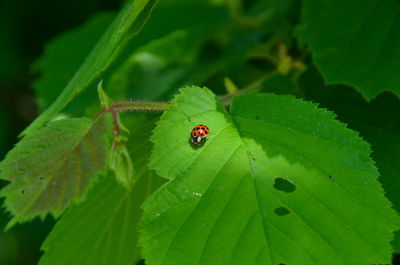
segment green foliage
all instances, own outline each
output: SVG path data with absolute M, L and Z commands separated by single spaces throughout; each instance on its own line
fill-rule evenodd
M 25 129 L 21 134 L 23 136 L 35 131 L 56 115 L 78 94 L 82 91 L 94 81 L 107 69 L 120 53 L 130 39 L 139 32 L 146 21 L 156 3 L 156 0 L 133 0 L 128 2 L 124 9 L 120 13 L 106 31 L 88 56 L 69 82 L 62 92 L 51 106 L 44 111 L 38 118 Z
M 59 218 L 42 246 L 43 254 L 39 264 L 136 264 L 142 257 L 148 265 L 189 264 L 286 264 L 389 264 L 394 251 L 400 252 L 399 134 L 400 129 L 397 67 L 400 60 L 395 48 L 398 38 L 395 31 L 400 6 L 393 0 L 382 3 L 370 0 L 347 3 L 343 1 L 249 0 L 163 0 L 129 0 L 117 16 L 110 12 L 97 14 L 78 27 L 59 36 L 47 44 L 43 55 L 31 68 L 42 75 L 33 84 L 42 115 L 23 132 L 24 137 L 0 164 L 0 176 L 6 186 L 0 193 L 5 199 L 5 208 L 14 216 L 8 226 L 50 214 Z M 206 124 L 211 130 L 203 145 L 195 146 L 190 142 L 190 131 L 197 124 Z M 0 137 L 13 129 L 7 112 Z M 164 115 L 129 113 L 123 111 L 165 111 Z M 395 93 L 379 94 L 387 89 Z
M 46 251 L 39 264 L 131 264 L 137 257 L 137 253 L 132 253 L 132 242 L 136 233 L 133 221 L 137 214 L 134 210 L 137 203 L 137 198 L 120 186 L 119 186 L 110 178 L 102 178 L 92 189 L 88 194 L 85 202 L 74 207 L 66 213 L 56 225 L 44 243 L 41 250 Z M 79 243 L 76 242 L 79 237 Z M 132 254 L 127 256 L 126 253 Z
M 115 72 L 111 77 L 109 86 L 111 93 L 133 96 L 138 99 L 143 99 L 154 100 L 164 97 L 174 89 L 175 90 L 191 80 L 190 76 L 198 70 L 195 63 L 200 51 L 200 48 L 207 36 L 202 32 L 196 33 L 191 31 L 191 35 L 185 31 L 176 31 L 162 38 L 155 40 L 144 46 L 136 50 Z M 152 94 L 147 93 L 150 86 L 152 89 Z M 135 89 L 130 91 L 133 86 Z
M 354 264 L 389 263 L 391 255 L 390 239 L 393 231 L 399 228 L 400 221 L 383 195 L 381 187 L 377 181 L 378 173 L 369 156 L 370 152 L 369 146 L 355 133 L 334 119 L 334 115 L 309 103 L 289 97 L 257 94 L 253 94 L 237 98 L 232 105 L 230 118 L 210 90 L 187 86 L 174 101 L 174 105 L 163 115 L 152 137 L 155 144 L 150 165 L 162 176 L 171 180 L 145 202 L 145 214 L 141 224 L 144 255 L 149 264 Z M 187 141 L 191 128 L 197 124 L 207 124 L 212 132 L 203 147 L 195 148 Z M 295 188 L 277 188 L 277 178 L 291 183 Z M 350 249 L 353 255 L 347 254 Z
M 1 197 L 6 197 L 5 206 L 12 213 L 13 218 L 8 225 L 9 228 L 16 223 L 29 220 L 36 216 L 44 217 L 49 212 L 54 216 L 58 216 L 71 202 L 80 199 L 96 176 L 105 170 L 109 148 L 110 120 L 103 118 L 94 123 L 90 120 L 85 118 L 76 118 L 53 121 L 47 126 L 22 139 L 0 164 L 1 178 L 10 182 L 1 192 Z
M 45 253 L 40 261 L 39 265 L 56 264 L 96 264 L 100 265 L 117 264 L 134 264 L 139 258 L 137 243 L 137 233 L 135 225 L 138 221 L 141 215 L 140 205 L 153 190 L 157 188 L 163 181 L 147 168 L 147 161 L 150 154 L 151 145 L 148 138 L 154 125 L 154 115 L 130 116 L 126 121 L 127 125 L 136 127 L 138 131 L 133 131 L 128 146 L 133 153 L 142 155 L 133 157 L 137 181 L 131 190 L 127 190 L 116 184 L 110 176 L 103 177 L 88 192 L 86 201 L 73 207 L 63 215 L 44 243 L 42 248 Z M 79 237 L 79 243 L 76 242 Z
M 123 186 L 128 189 L 131 188 L 136 178 L 133 166 L 128 150 L 125 145 L 120 145 L 122 146 L 117 146 L 115 150 L 111 153 L 110 164 L 110 168 L 114 173 L 117 181 Z
M 391 91 L 400 96 L 400 77 L 397 72 L 400 67 L 400 52 L 398 48 L 400 41 L 400 36 L 397 31 L 400 26 L 400 6 L 398 1 L 394 0 L 383 1 L 375 0 L 365 0 L 350 1 L 342 0 L 318 1 L 306 0 L 302 9 L 302 22 L 298 30 L 298 36 L 303 44 L 307 44 L 313 54 L 313 58 L 327 82 L 331 84 L 348 84 L 358 89 L 363 95 L 368 100 L 385 91 Z
M 321 76 L 316 72 L 313 67 L 301 77 L 300 83 L 307 99 L 318 101 L 323 106 L 335 111 L 338 115 L 339 119 L 347 123 L 351 128 L 360 132 L 361 136 L 371 144 L 373 152 L 372 157 L 376 163 L 380 173 L 379 179 L 386 192 L 387 196 L 393 204 L 395 210 L 400 211 L 400 198 L 398 190 L 400 185 L 400 180 L 397 173 L 400 172 L 400 116 L 393 113 L 400 113 L 400 100 L 396 96 L 386 93 L 375 98 L 368 103 L 357 93 L 349 87 L 334 85 L 336 86 L 325 86 Z M 397 246 L 397 252 L 399 252 L 400 248 Z M 400 241 L 398 238 L 397 245 L 399 245 Z
M 42 112 L 47 108 L 56 100 L 58 96 L 63 90 L 87 56 L 114 17 L 114 13 L 101 13 L 91 18 L 84 24 L 76 29 L 64 33 L 47 44 L 44 54 L 33 64 L 32 71 L 41 73 L 41 77 L 35 80 L 33 84 L 36 94 L 37 102 Z M 72 110 L 79 108 L 83 108 L 88 105 L 88 98 L 84 98 L 86 99 L 73 102 Z M 96 95 L 92 92 L 92 98 Z M 72 49 L 74 52 L 70 53 Z

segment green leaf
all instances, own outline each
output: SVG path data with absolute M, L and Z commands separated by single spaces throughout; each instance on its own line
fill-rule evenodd
M 45 217 L 48 212 L 57 217 L 73 201 L 79 200 L 83 195 L 94 178 L 105 169 L 107 162 L 107 153 L 110 147 L 109 140 L 111 129 L 110 119 L 105 117 L 94 123 L 90 120 L 85 118 L 65 119 L 52 122 L 47 126 L 22 139 L 7 155 L 5 160 L 0 163 L 1 178 L 11 182 L 1 192 L 1 197 L 6 197 L 5 204 L 6 209 L 10 211 L 14 217 L 8 224 L 8 228 L 16 223 L 29 220 L 36 216 Z
M 400 230 L 399 230 L 395 232 L 395 237 L 393 241 L 392 242 L 393 248 L 394 246 L 395 253 L 399 254 L 400 252 Z
M 41 111 L 43 111 L 51 105 L 57 98 L 84 60 L 115 16 L 115 13 L 101 13 L 95 15 L 82 25 L 72 30 L 63 33 L 46 44 L 44 53 L 32 66 L 33 73 L 40 73 L 40 77 L 33 82 L 33 88 L 35 89 L 37 102 Z M 74 109 L 88 105 L 88 101 L 77 100 L 72 103 Z M 71 112 L 76 113 L 76 111 Z
M 400 224 L 399 218 L 390 207 L 377 180 L 378 172 L 369 156 L 371 148 L 355 133 L 337 121 L 331 112 L 317 108 L 314 104 L 286 96 L 251 94 L 236 98 L 232 106 L 230 118 L 210 90 L 193 87 L 186 87 L 161 119 L 152 137 L 154 147 L 151 164 L 161 176 L 171 180 L 147 200 L 144 206 L 145 212 L 141 225 L 141 245 L 148 265 L 164 264 L 352 264 L 390 263 L 392 249 L 390 243 L 394 231 L 398 229 Z M 196 124 L 206 124 L 210 129 L 209 137 L 202 147 L 195 147 L 190 144 L 189 133 Z
M 131 0 L 119 14 L 103 35 L 91 52 L 69 82 L 62 92 L 51 106 L 45 111 L 20 134 L 24 136 L 38 129 L 62 110 L 73 98 L 87 87 L 94 81 L 96 81 L 118 56 L 131 38 L 139 32 L 145 23 L 157 1 L 158 0 Z
M 113 150 L 110 155 L 110 168 L 114 173 L 117 182 L 127 189 L 131 189 L 132 185 L 133 185 L 136 178 L 133 166 L 127 147 L 124 145 L 120 145 L 116 147 L 116 150 Z
M 150 133 L 154 126 L 155 115 L 131 115 L 123 122 L 130 126 L 138 129 L 132 131 L 131 137 L 128 142 L 128 147 L 132 154 L 137 180 L 131 190 L 127 190 L 119 185 L 109 176 L 100 180 L 88 193 L 84 202 L 74 206 L 64 214 L 55 226 L 42 246 L 42 250 L 45 252 L 40 261 L 40 265 L 68 264 L 83 265 L 104 265 L 115 264 L 122 265 L 126 264 L 133 265 L 139 258 L 139 253 L 137 245 L 137 236 L 136 225 L 142 213 L 140 206 L 152 191 L 160 186 L 164 181 L 147 168 L 147 164 L 151 146 L 148 140 Z
M 94 264 L 98 265 L 103 264 L 133 264 L 138 258 L 138 250 L 135 249 L 136 233 L 135 223 L 138 218 L 138 209 L 141 201 L 141 197 L 147 192 L 146 187 L 148 180 L 142 178 L 140 183 L 130 192 L 115 182 L 111 176 L 108 176 L 97 183 L 87 195 L 87 200 L 67 211 L 53 229 L 42 246 L 42 249 L 45 253 L 39 263 L 41 265 L 52 264 Z
M 394 0 L 383 1 L 375 0 L 364 0 L 348 1 L 344 0 L 316 1 L 306 0 L 303 5 L 301 25 L 298 29 L 297 34 L 302 43 L 308 45 L 313 55 L 313 59 L 325 79 L 329 84 L 338 83 L 350 85 L 356 87 L 363 95 L 368 100 L 385 91 L 391 91 L 400 96 L 400 77 L 397 72 L 400 67 L 400 52 L 398 48 L 400 41 L 398 30 L 400 26 L 400 6 L 398 1 Z
M 98 83 L 97 90 L 97 91 L 101 107 L 104 109 L 108 109 L 112 104 L 113 103 L 111 99 L 109 97 L 105 92 L 103 88 L 102 83 L 103 82 L 102 80 Z
M 394 95 L 389 93 L 385 93 L 368 102 L 359 94 L 354 90 L 348 87 L 337 85 L 325 86 L 321 76 L 313 67 L 303 74 L 300 80 L 300 85 L 304 91 L 306 99 L 319 102 L 322 106 L 334 111 L 337 113 L 339 119 L 347 124 L 351 128 L 360 132 L 360 135 L 372 145 L 372 157 L 376 163 L 380 173 L 379 179 L 386 193 L 388 198 L 393 204 L 395 210 L 400 213 L 400 177 L 400 116 L 393 113 L 400 113 L 400 99 Z M 400 252 L 400 237 L 397 237 L 395 244 L 397 248 L 396 252 Z

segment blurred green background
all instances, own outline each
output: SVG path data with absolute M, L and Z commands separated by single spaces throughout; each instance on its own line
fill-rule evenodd
M 1 160 L 17 140 L 17 135 L 37 116 L 37 107 L 33 95 L 31 84 L 35 77 L 30 70 L 31 65 L 43 52 L 45 43 L 60 33 L 73 28 L 81 24 L 94 14 L 106 10 L 118 10 L 122 1 L 108 0 L 88 0 L 84 1 L 72 0 L 62 0 L 58 1 L 42 0 L 33 1 L 25 0 L 1 0 L 0 5 L 0 129 L 0 152 Z M 40 246 L 55 222 L 52 218 L 48 218 L 43 222 L 37 219 L 31 222 L 16 226 L 4 234 L 4 229 L 9 217 L 2 207 L 0 211 L 0 265 L 24 265 L 37 264 L 40 254 Z M 0 188 L 4 186 L 5 182 L 0 180 Z M 3 197 L 0 203 L 3 206 Z

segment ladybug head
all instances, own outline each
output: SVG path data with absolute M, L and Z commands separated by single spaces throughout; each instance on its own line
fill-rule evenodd
M 195 136 L 197 135 L 191 137 L 193 143 L 197 145 L 201 144 L 202 140 L 203 139 L 199 136 Z

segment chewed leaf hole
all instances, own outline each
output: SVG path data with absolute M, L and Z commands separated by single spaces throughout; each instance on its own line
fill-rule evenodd
M 276 178 L 273 187 L 274 185 L 274 188 L 280 191 L 285 191 L 283 192 L 289 193 L 295 191 L 296 187 L 295 185 L 289 182 L 289 181 L 282 178 Z
M 279 215 L 280 216 L 284 216 L 290 213 L 290 211 L 285 207 L 279 207 L 274 210 L 275 214 Z

